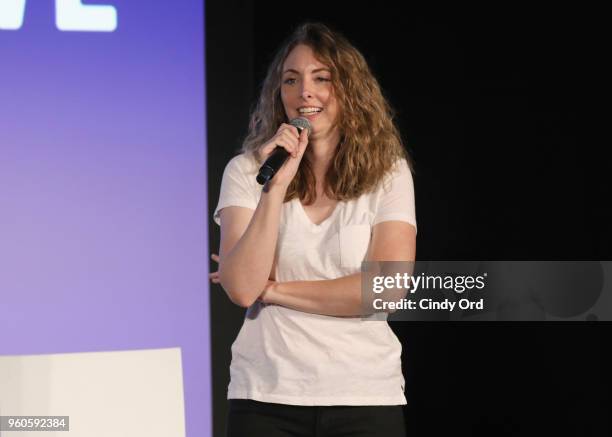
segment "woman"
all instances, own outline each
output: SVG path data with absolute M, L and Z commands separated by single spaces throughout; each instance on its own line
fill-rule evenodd
M 224 172 L 219 203 L 213 217 L 221 227 L 221 239 L 218 271 L 210 275 L 214 283 L 219 281 L 233 302 L 248 309 L 241 331 L 232 347 L 231 380 L 228 391 L 229 404 L 228 436 L 353 435 L 394 437 L 405 435 L 402 405 L 406 404 L 400 358 L 401 346 L 386 321 L 366 321 L 375 315 L 362 313 L 360 267 L 362 261 L 414 261 L 416 226 L 412 179 L 406 155 L 388 105 L 362 55 L 344 38 L 322 24 L 305 24 L 299 27 L 280 49 L 270 67 L 240 155 L 230 160 Z M 291 156 L 262 190 L 255 180 L 260 165 L 277 145 L 287 150 Z M 300 132 L 287 122 L 297 117 L 307 117 L 312 129 Z

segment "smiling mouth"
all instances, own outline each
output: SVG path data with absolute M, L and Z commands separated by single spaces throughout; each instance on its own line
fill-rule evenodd
M 312 107 L 308 107 L 306 108 L 302 108 L 298 109 L 298 113 L 301 115 L 308 115 L 317 114 L 323 111 L 323 108 Z

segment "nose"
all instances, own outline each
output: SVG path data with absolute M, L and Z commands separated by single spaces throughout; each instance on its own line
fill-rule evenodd
M 312 98 L 312 93 L 310 90 L 310 85 L 309 81 L 305 80 L 300 83 L 302 83 L 301 88 L 301 97 L 305 100 Z

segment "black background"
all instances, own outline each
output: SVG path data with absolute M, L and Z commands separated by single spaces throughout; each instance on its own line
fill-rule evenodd
M 612 244 L 609 169 L 603 139 L 593 135 L 603 82 L 598 60 L 604 56 L 601 11 L 559 7 L 509 4 L 481 7 L 456 6 L 425 10 L 395 2 L 257 2 L 230 0 L 206 2 L 206 38 L 210 233 L 211 251 L 217 252 L 220 231 L 212 219 L 224 166 L 239 148 L 247 129 L 248 115 L 274 51 L 295 26 L 304 21 L 321 21 L 344 34 L 364 54 L 397 114 L 396 120 L 416 167 L 414 176 L 418 227 L 417 258 L 421 260 L 609 260 Z M 410 436 L 434 436 L 447 431 L 456 436 L 519 436 L 553 434 L 584 436 L 612 435 L 612 426 L 605 414 L 611 410 L 611 361 L 604 355 L 610 344 L 609 323 L 451 323 L 411 324 L 398 322 L 390 324 L 402 343 L 407 400 L 406 417 Z M 211 286 L 214 436 L 223 436 L 231 345 L 242 323 L 244 310 L 231 304 L 220 287 Z

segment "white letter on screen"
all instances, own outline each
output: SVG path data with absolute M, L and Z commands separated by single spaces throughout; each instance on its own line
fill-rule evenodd
M 66 31 L 82 31 L 105 32 L 111 32 L 115 30 L 117 26 L 117 12 L 114 6 L 108 5 L 83 5 L 80 0 L 56 0 L 56 25 L 59 30 Z
M 16 30 L 22 27 L 23 23 L 25 8 L 26 4 L 26 0 L 0 0 L 0 30 Z

